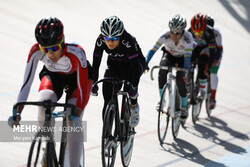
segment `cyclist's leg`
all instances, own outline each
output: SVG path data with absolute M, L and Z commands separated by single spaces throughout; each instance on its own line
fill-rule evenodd
M 84 143 L 83 145 L 84 137 L 84 131 L 74 132 L 68 131 L 67 134 L 67 143 L 69 156 L 70 166 L 75 167 L 79 167 L 80 165 L 81 155 L 83 155 L 83 160 L 84 158 Z M 81 127 L 82 127 L 82 123 L 83 111 L 81 115 L 81 116 L 74 119 L 72 122 L 67 119 L 67 124 L 70 128 Z M 76 105 L 77 98 L 75 97 L 68 99 L 68 103 Z M 65 160 L 67 159 L 66 157 Z
M 137 90 L 131 90 L 129 91 L 129 95 L 131 100 L 131 104 L 130 108 L 131 114 L 131 126 L 136 127 L 138 124 L 140 119 L 139 115 L 139 111 L 138 96 L 139 96 L 138 91 L 138 87 L 141 75 L 142 75 L 143 71 L 143 69 L 139 61 L 139 59 L 135 58 L 136 59 L 131 59 L 128 63 L 124 63 L 121 67 L 121 79 L 124 79 L 129 81 L 136 89 Z M 128 91 L 128 86 L 125 86 L 125 90 Z
M 64 78 L 60 75 L 59 74 L 48 71 L 45 66 L 44 66 L 42 70 L 39 75 L 41 81 L 39 89 L 38 98 L 39 101 L 50 100 L 53 102 L 56 102 L 62 96 L 63 92 L 63 80 Z M 43 107 L 39 107 L 38 117 L 39 125 L 42 126 L 45 119 L 45 110 Z M 55 125 L 55 121 L 53 119 L 52 121 L 52 125 Z
M 188 116 L 187 99 L 187 92 L 186 83 L 184 81 L 184 74 L 186 74 L 182 71 L 178 71 L 176 75 L 176 83 L 178 88 L 179 94 L 181 98 L 181 108 L 180 108 L 182 112 L 181 117 L 182 120 L 186 120 Z M 178 64 L 178 67 L 183 68 L 184 60 L 184 58 L 175 58 L 175 64 Z
M 84 132 L 85 131 L 81 130 L 77 132 L 68 132 L 67 135 L 67 142 L 69 153 L 70 166 L 73 167 L 79 167 L 81 158 L 83 158 L 83 164 L 82 164 L 84 167 Z M 79 91 L 76 85 L 76 75 L 72 74 L 72 75 L 67 77 L 66 82 L 69 88 L 67 95 L 69 98 L 67 102 L 67 103 L 76 105 L 77 100 Z M 83 128 L 82 127 L 82 119 L 84 111 L 83 111 L 80 117 L 75 117 L 71 122 L 68 118 L 67 120 L 67 124 L 68 126 L 73 128 L 80 127 L 79 129 Z M 89 79 L 85 84 L 88 84 L 88 89 L 82 98 L 87 100 L 86 101 L 83 108 L 85 108 L 88 102 L 92 84 L 92 80 Z M 67 111 L 68 115 L 70 114 L 70 110 L 68 107 Z M 83 157 L 80 156 L 82 155 Z
M 207 89 L 207 83 L 208 69 L 209 55 L 209 51 L 207 47 L 203 49 L 202 50 L 198 58 L 198 74 L 200 86 L 200 93 L 199 97 L 201 98 L 205 98 Z
M 104 103 L 102 113 L 102 117 L 104 121 L 104 119 L 105 113 L 107 105 L 108 104 L 112 97 L 113 85 L 111 83 L 103 82 L 103 90 L 102 88 L 103 93 Z M 105 72 L 104 74 L 104 78 L 106 79 L 110 78 L 114 78 L 119 77 L 120 74 L 120 70 L 115 67 L 115 63 L 111 62 L 113 61 L 108 61 L 108 67 Z
M 160 69 L 158 75 L 158 80 L 159 94 L 161 98 L 162 91 L 165 84 L 167 80 L 167 75 L 168 71 L 166 70 L 164 70 Z M 163 54 L 160 62 L 160 66 L 166 66 L 170 64 L 172 64 L 169 58 L 168 53 L 163 51 Z
M 58 89 L 61 85 L 58 83 L 62 83 L 59 81 L 60 82 L 56 82 L 57 78 L 52 72 L 50 72 L 45 68 L 44 67 L 40 74 L 41 81 L 39 89 L 38 98 L 39 101 L 50 100 L 55 103 L 62 94 L 62 90 Z M 40 126 L 42 126 L 44 125 L 45 115 L 45 108 L 43 107 L 38 107 L 38 122 Z M 47 149 L 43 148 L 44 150 L 43 157 L 44 157 L 41 163 L 44 164 L 48 163 L 47 162 L 46 155 L 46 150 Z M 53 119 L 51 119 L 51 126 L 54 126 L 55 124 L 55 120 Z M 53 83 L 57 83 L 57 84 L 53 84 Z M 56 89 L 53 88 L 58 88 Z M 53 133 L 52 135 L 54 135 Z M 55 142 L 54 143 L 55 145 Z
M 220 55 L 220 58 L 216 64 L 213 64 L 211 68 L 210 69 L 210 77 L 211 93 L 211 104 L 210 109 L 214 109 L 216 105 L 216 93 L 218 85 L 218 73 L 217 75 L 220 66 L 221 58 L 222 58 Z

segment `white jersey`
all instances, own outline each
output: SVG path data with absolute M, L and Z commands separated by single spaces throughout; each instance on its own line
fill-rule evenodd
M 184 31 L 184 33 L 180 39 L 177 44 L 171 39 L 170 35 L 170 31 L 164 34 L 158 39 L 157 43 L 162 45 L 163 43 L 165 48 L 165 49 L 174 56 L 177 57 L 185 56 L 183 55 L 186 54 L 191 55 L 193 47 L 193 39 L 192 34 L 186 31 Z
M 193 39 L 193 37 L 191 33 L 187 31 L 185 31 L 180 39 L 177 44 L 171 39 L 170 35 L 170 31 L 164 33 L 156 42 L 154 46 L 149 52 L 149 53 L 146 58 L 146 62 L 148 63 L 153 56 L 156 51 L 163 45 L 168 52 L 175 57 L 191 57 L 193 48 L 194 48 L 195 43 Z

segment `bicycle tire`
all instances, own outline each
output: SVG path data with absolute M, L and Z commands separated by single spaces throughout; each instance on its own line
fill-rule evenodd
M 128 99 L 125 98 L 127 97 L 123 97 L 123 101 L 124 101 L 122 108 L 121 116 L 123 121 L 125 122 L 121 123 L 121 130 L 122 134 L 125 139 L 121 141 L 121 155 L 122 163 L 124 167 L 128 167 L 130 163 L 132 156 L 134 141 L 134 136 L 135 132 L 133 127 L 130 126 L 130 124 L 131 112 L 130 114 Z
M 41 153 L 44 153 L 43 150 L 44 149 L 46 148 L 46 142 L 44 141 L 42 141 L 42 137 L 38 132 L 33 139 L 30 147 L 29 154 L 28 158 L 27 167 L 34 167 L 38 166 L 43 163 L 43 154 Z
M 108 104 L 106 109 L 104 118 L 102 134 L 101 149 L 102 159 L 102 163 L 103 167 L 113 167 L 115 163 L 117 148 L 117 125 L 116 120 L 117 114 L 117 109 L 118 109 L 117 105 L 115 101 L 111 100 Z
M 208 81 L 207 93 L 208 91 L 206 101 L 206 111 L 209 118 L 211 115 L 212 109 L 210 109 L 211 102 L 210 104 L 211 100 L 211 89 L 210 85 L 211 87 L 210 82 L 210 78 Z
M 163 143 L 166 137 L 169 123 L 170 117 L 168 110 L 169 110 L 169 103 L 170 89 L 169 91 L 170 86 L 169 84 L 165 84 L 163 89 L 160 101 L 160 104 L 158 114 L 158 121 L 157 125 L 158 137 L 160 144 L 164 144 Z
M 60 149 L 59 158 L 59 162 L 60 166 L 64 166 L 65 153 L 66 149 L 67 141 L 67 132 L 65 131 L 63 131 L 61 137 Z M 63 128 L 67 126 L 66 119 L 66 117 L 64 117 L 62 125 Z
M 180 127 L 181 123 L 182 125 L 180 117 L 181 115 L 181 111 L 176 110 L 180 107 L 181 100 L 180 102 L 180 98 L 179 95 L 176 89 L 175 104 L 174 103 L 175 107 L 174 116 L 172 119 L 172 134 L 174 139 L 176 139 L 179 132 Z M 183 124 L 182 126 L 184 126 L 184 121 Z
M 193 101 L 194 103 L 192 105 L 192 121 L 194 125 L 195 125 L 197 121 L 199 118 L 200 113 L 202 104 L 202 101 L 199 100 L 197 96 L 198 96 L 199 90 L 199 83 L 198 78 L 194 84 L 193 97 Z

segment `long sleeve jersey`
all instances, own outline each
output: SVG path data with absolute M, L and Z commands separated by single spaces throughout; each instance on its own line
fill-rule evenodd
M 189 28 L 189 30 L 192 34 L 194 38 L 194 40 L 197 44 L 196 48 L 197 47 L 203 48 L 208 47 L 209 49 L 210 56 L 218 60 L 219 59 L 217 50 L 217 46 L 215 34 L 214 32 L 215 32 L 213 28 L 209 26 L 207 26 L 202 37 L 198 39 L 199 38 L 196 38 L 191 28 Z
M 67 75 L 72 73 L 75 72 L 77 73 L 77 79 L 78 95 L 76 105 L 76 107 L 83 109 L 86 104 L 88 100 L 87 96 L 86 95 L 87 90 L 88 74 L 87 61 L 86 57 L 85 52 L 82 47 L 77 44 L 72 42 L 73 43 L 65 43 L 65 46 L 62 55 L 57 62 L 52 62 L 39 48 L 39 44 L 37 43 L 32 46 L 30 50 L 27 62 L 25 71 L 23 84 L 19 93 L 17 102 L 26 101 L 28 97 L 30 90 L 35 74 L 37 67 L 39 61 L 43 62 L 46 67 L 49 71 Z
M 136 58 L 141 59 L 143 63 L 144 62 L 143 66 L 145 63 L 145 58 L 142 53 L 141 49 L 135 38 L 126 31 L 125 30 L 119 40 L 119 46 L 112 50 L 110 50 L 107 46 L 103 37 L 100 33 L 96 41 L 95 47 L 93 55 L 93 82 L 97 81 L 99 77 L 99 67 L 102 59 L 103 53 L 104 50 L 108 55 L 108 59 L 112 61 L 117 62 L 124 63 Z
M 156 42 L 153 47 L 148 53 L 146 57 L 146 62 L 149 63 L 151 59 L 157 50 L 163 45 L 168 52 L 175 57 L 184 57 L 184 68 L 187 68 L 187 70 L 190 66 L 190 61 L 194 44 L 192 34 L 186 31 L 185 30 L 177 44 L 171 39 L 170 35 L 170 31 L 169 31 L 165 33 L 156 41 Z

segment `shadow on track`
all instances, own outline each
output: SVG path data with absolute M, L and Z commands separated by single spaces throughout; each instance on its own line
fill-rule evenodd
M 216 132 L 203 125 L 199 124 L 197 124 L 194 126 L 186 128 L 187 131 L 192 134 L 205 140 L 206 140 L 210 141 L 214 143 L 214 145 L 210 145 L 207 149 L 210 149 L 218 145 L 221 146 L 223 146 L 225 149 L 226 150 L 233 153 L 242 154 L 246 153 L 246 150 L 243 148 L 234 144 L 230 143 L 230 141 L 235 139 L 236 138 L 248 138 L 245 134 L 237 133 L 239 135 L 236 135 L 236 132 L 226 126 L 227 124 L 224 122 L 220 120 L 220 123 L 223 123 L 224 126 L 219 126 L 218 128 L 222 130 L 231 134 L 233 137 L 226 140 L 222 140 Z M 218 122 L 219 119 L 217 118 L 211 118 L 210 121 L 215 124 L 216 120 Z M 225 130 L 222 129 L 227 129 Z
M 229 127 L 228 128 L 228 124 L 222 120 L 218 118 L 214 117 L 210 117 L 206 122 L 203 122 L 203 124 L 209 126 L 217 128 L 228 133 L 232 136 L 239 139 L 245 140 L 249 140 L 249 137 L 247 135 L 234 130 Z
M 219 167 L 226 167 L 224 164 L 213 161 L 210 159 L 208 159 L 201 155 L 201 154 L 198 148 L 184 140 L 180 139 L 176 139 L 174 142 L 170 143 L 164 143 L 161 145 L 163 150 L 179 157 L 181 157 L 173 160 L 157 166 L 157 167 L 161 167 L 165 166 L 172 165 L 184 159 L 186 159 L 198 164 L 203 165 L 209 162 L 213 164 L 214 166 Z
M 250 7 L 250 1 L 248 0 L 241 0 L 233 1 L 223 0 L 219 0 L 220 2 L 228 11 L 235 19 L 236 20 L 248 31 L 249 34 L 250 32 L 250 9 L 249 11 Z M 237 11 L 233 8 L 231 3 L 235 3 L 236 6 L 242 10 L 241 8 L 244 8 L 247 16 L 247 21 L 246 19 L 241 17 L 239 13 L 237 13 Z

